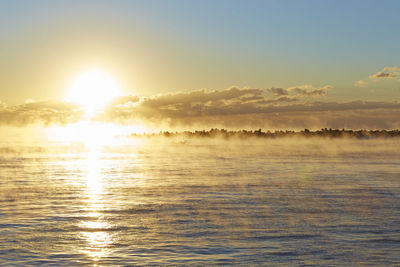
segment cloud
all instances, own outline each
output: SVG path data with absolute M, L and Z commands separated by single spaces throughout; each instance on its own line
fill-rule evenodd
M 400 72 L 400 67 L 394 67 L 396 66 L 392 67 L 386 66 L 388 67 L 384 67 L 384 71 L 399 72 Z
M 362 80 L 360 80 L 354 83 L 355 88 L 356 87 L 364 87 L 368 85 L 368 83 Z
M 224 116 L 200 117 L 195 120 L 190 120 L 186 119 L 182 121 L 183 129 L 190 127 L 194 129 L 212 127 L 235 129 L 256 129 L 260 128 L 267 129 L 302 129 L 307 128 L 311 129 L 330 128 L 363 129 L 391 129 L 400 128 L 400 122 L 398 118 L 400 115 L 400 108 L 394 109 L 385 109 L 337 110 L 335 111 L 331 110 L 315 112 L 316 111 L 294 111 L 252 114 L 242 114 L 234 116 Z
M 13 106 L 8 106 L 4 104 L 0 105 L 0 125 L 24 126 L 28 124 L 39 123 L 46 125 L 55 124 L 59 124 L 63 125 L 79 121 L 83 114 L 83 113 L 76 104 L 60 101 L 52 100 L 50 101 L 35 102 L 29 101 L 21 105 Z
M 299 86 L 291 87 L 287 89 L 289 92 L 293 92 L 295 95 L 310 96 L 322 96 L 326 95 L 327 91 L 332 88 L 329 85 L 321 87 L 314 87 L 311 85 L 301 85 L 303 86 Z
M 290 92 L 286 89 L 282 88 L 277 88 L 274 87 L 267 89 L 267 91 L 277 96 L 288 95 L 289 93 Z
M 130 103 L 135 103 L 139 101 L 141 99 L 137 96 L 132 95 L 129 95 L 125 96 L 119 96 L 113 99 L 113 101 L 108 105 L 114 105 Z
M 281 91 L 271 90 L 232 88 L 220 91 L 199 91 L 162 95 L 142 99 L 134 105 L 124 105 L 114 106 L 97 119 L 128 124 L 137 119 L 157 126 L 162 125 L 168 127 L 196 127 L 200 128 L 209 127 L 232 127 L 236 128 L 278 126 L 285 128 L 308 127 L 338 127 L 357 128 L 362 126 L 368 128 L 388 127 L 398 125 L 398 121 L 393 114 L 400 114 L 400 103 L 396 102 L 362 101 L 342 102 L 309 102 L 301 97 L 325 94 L 330 87 L 326 86 L 318 88 L 310 86 L 299 86 L 286 89 L 290 94 L 270 98 L 264 93 L 281 93 Z
M 392 79 L 400 76 L 400 67 L 392 66 L 388 66 L 384 67 L 383 71 L 380 71 L 374 74 L 369 76 L 370 79 L 376 79 L 374 80 L 381 79 Z
M 280 96 L 293 95 L 298 97 L 301 96 L 305 97 L 306 96 L 325 96 L 328 90 L 332 87 L 328 85 L 321 87 L 314 87 L 311 85 L 299 85 L 301 86 L 296 86 L 290 87 L 286 89 L 282 88 L 277 88 L 273 87 L 265 90 L 270 93 L 271 93 L 276 96 Z
M 375 82 L 382 80 L 399 78 L 400 76 L 400 67 L 394 66 L 387 66 L 383 68 L 383 70 L 376 73 L 368 76 L 369 79 L 374 81 Z M 368 84 L 369 83 L 363 80 L 359 80 L 354 83 L 355 88 L 356 87 L 366 87 Z M 400 80 L 400 79 L 396 79 L 399 80 Z
M 379 72 L 375 74 L 369 76 L 370 79 L 374 79 L 389 78 L 389 79 L 391 78 L 395 78 L 398 76 L 392 73 L 386 72 L 381 72 L 383 71 Z
M 156 95 L 151 97 L 140 98 L 136 96 L 125 96 L 117 98 L 105 108 L 103 112 L 92 118 L 92 120 L 122 124 L 142 123 L 153 127 L 159 130 L 178 128 L 182 129 L 215 127 L 236 128 L 262 127 L 267 128 L 319 128 L 323 127 L 348 128 L 399 128 L 400 102 L 364 101 L 340 102 L 312 101 L 309 96 L 324 96 L 331 86 L 315 87 L 308 85 L 302 85 L 280 90 L 273 89 L 245 88 L 232 87 L 225 90 L 208 91 L 204 90 Z M 79 106 L 67 102 L 52 100 L 54 101 L 31 102 L 13 106 L 8 106 L 0 102 L 0 125 L 9 125 L 22 126 L 37 123 L 48 125 L 56 124 L 63 125 L 81 120 L 83 116 L 83 111 Z
M 299 101 L 301 97 L 310 96 L 325 95 L 330 86 L 316 88 L 309 85 L 304 85 L 287 89 L 277 88 L 264 89 L 256 88 L 244 88 L 232 87 L 228 89 L 219 91 L 207 91 L 203 90 L 181 93 L 159 95 L 152 97 L 142 99 L 133 105 L 123 104 L 109 108 L 103 117 L 108 120 L 129 118 L 142 116 L 147 119 L 174 118 L 215 115 L 225 115 L 240 114 L 259 113 L 271 105 L 281 105 L 285 103 Z M 268 93 L 272 93 L 273 97 L 266 96 Z
M 211 91 L 201 90 L 187 92 L 164 94 L 143 98 L 131 95 L 117 97 L 105 107 L 104 111 L 92 119 L 96 120 L 109 121 L 117 123 L 128 123 L 134 119 L 142 120 L 161 121 L 165 119 L 172 120 L 177 120 L 199 116 L 209 116 L 243 114 L 261 113 L 272 105 L 278 106 L 301 101 L 302 97 L 318 95 L 324 95 L 329 86 L 317 88 L 307 85 L 285 89 L 281 88 L 268 88 L 270 89 L 232 87 L 225 90 L 215 90 Z M 84 112 L 82 108 L 75 104 L 68 102 L 55 100 L 47 101 L 38 101 L 30 100 L 20 105 L 10 106 L 0 102 L 0 125 L 8 125 L 21 126 L 38 123 L 45 125 L 55 124 L 62 125 L 79 121 L 83 116 Z

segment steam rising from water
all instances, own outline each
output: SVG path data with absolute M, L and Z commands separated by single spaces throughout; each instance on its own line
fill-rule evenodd
M 1 144 L 0 156 L 0 265 L 81 265 L 178 265 L 235 265 L 256 264 L 313 265 L 394 265 L 398 262 L 399 202 L 400 145 L 398 138 L 365 140 L 351 139 L 287 138 L 275 139 L 165 138 L 127 138 L 111 145 L 87 146 L 83 143 L 21 144 Z
M 266 156 L 317 157 L 345 157 L 353 155 L 392 157 L 400 155 L 400 138 L 382 139 L 384 138 L 368 139 L 342 138 L 329 139 L 314 137 L 316 138 L 287 137 L 272 139 L 257 138 L 253 137 L 243 138 L 233 138 L 227 139 L 218 137 L 212 138 L 189 138 L 180 136 L 174 137 L 152 136 L 154 137 L 120 137 L 112 142 L 102 142 L 100 139 L 96 149 L 105 153 L 128 153 L 146 151 L 157 153 L 157 151 L 166 151 L 173 147 L 187 150 L 188 154 L 204 152 L 211 152 L 241 156 L 257 155 L 261 153 Z M 0 146 L 0 153 L 4 156 L 9 154 L 34 153 L 87 153 L 95 146 L 91 143 L 88 144 L 82 141 L 60 142 L 49 142 L 38 141 L 34 143 L 24 142 L 2 142 Z

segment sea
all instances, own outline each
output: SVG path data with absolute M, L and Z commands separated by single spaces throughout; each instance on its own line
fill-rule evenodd
M 400 139 L 373 139 L 285 138 L 269 139 L 248 137 L 235 139 L 142 137 L 123 140 L 118 144 L 107 146 L 100 143 L 96 146 L 77 143 L 25 144 L 0 142 L 0 266 L 216 266 L 220 265 L 237 266 L 400 266 Z

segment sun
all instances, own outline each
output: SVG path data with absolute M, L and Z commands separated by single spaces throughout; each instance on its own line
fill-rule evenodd
M 76 77 L 71 84 L 68 91 L 67 101 L 74 102 L 81 105 L 85 110 L 87 115 L 91 116 L 92 115 L 103 108 L 114 98 L 121 94 L 121 90 L 119 86 L 115 80 L 106 72 L 99 70 L 93 70 L 83 73 Z

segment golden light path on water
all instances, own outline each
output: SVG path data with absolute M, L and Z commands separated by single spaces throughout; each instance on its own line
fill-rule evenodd
M 46 147 L 38 149 L 21 148 L 22 153 L 3 151 L 0 166 L 0 266 L 40 266 L 44 265 L 65 266 L 88 265 L 109 266 L 174 266 L 179 265 L 210 266 L 223 265 L 234 266 L 265 265 L 269 266 L 306 265 L 339 266 L 398 266 L 400 171 L 400 139 L 359 140 L 355 139 L 285 138 L 270 139 L 258 138 L 229 139 L 205 138 L 179 139 L 161 137 L 147 138 L 116 138 L 120 133 L 117 127 L 87 121 L 52 130 L 52 141 L 59 140 L 57 144 L 45 143 Z
M 83 166 L 87 168 L 86 185 L 87 202 L 86 213 L 87 220 L 82 221 L 80 226 L 83 230 L 81 232 L 81 236 L 89 245 L 83 252 L 91 257 L 95 261 L 97 261 L 108 254 L 107 246 L 109 246 L 112 242 L 112 238 L 110 235 L 105 229 L 112 227 L 104 218 L 104 216 L 101 211 L 104 209 L 104 204 L 105 200 L 103 194 L 103 177 L 101 165 L 101 156 L 100 143 L 97 147 L 91 147 Z
M 83 159 L 79 161 L 78 171 L 83 173 L 82 178 L 85 186 L 82 197 L 86 203 L 86 207 L 84 207 L 84 220 L 80 221 L 78 228 L 81 229 L 79 236 L 87 245 L 79 251 L 92 258 L 95 263 L 111 254 L 109 247 L 113 244 L 113 233 L 116 231 L 111 231 L 115 226 L 109 223 L 105 217 L 104 212 L 108 205 L 112 205 L 106 195 L 105 185 L 107 178 L 104 169 L 116 167 L 114 166 L 107 166 L 107 152 L 104 151 L 105 148 L 112 148 L 123 147 L 123 140 L 122 136 L 126 136 L 132 133 L 142 133 L 145 129 L 141 126 L 135 126 L 125 127 L 101 123 L 87 121 L 83 121 L 72 125 L 68 125 L 64 127 L 54 127 L 49 129 L 49 139 L 59 142 L 74 143 L 78 143 L 84 146 L 85 153 Z M 140 142 L 137 140 L 129 140 L 130 144 Z
M 116 137 L 127 135 L 134 133 L 144 132 L 144 128 L 140 126 L 132 126 L 126 127 L 91 121 L 96 112 L 101 110 L 109 101 L 120 94 L 121 89 L 116 81 L 106 72 L 99 70 L 91 70 L 78 76 L 70 86 L 68 100 L 78 103 L 84 108 L 86 120 L 64 127 L 54 128 L 52 134 L 61 139 L 61 141 L 80 142 L 84 145 L 87 150 L 87 156 L 82 165 L 82 169 L 86 174 L 86 194 L 87 200 L 86 215 L 87 219 L 81 222 L 80 228 L 83 229 L 81 235 L 89 245 L 83 252 L 91 257 L 96 261 L 105 256 L 109 253 L 107 248 L 112 242 L 112 237 L 107 229 L 114 227 L 108 223 L 102 212 L 105 208 L 105 201 L 106 203 L 104 188 L 104 174 L 103 170 L 104 164 L 102 148 L 106 146 L 116 146 L 118 141 Z

